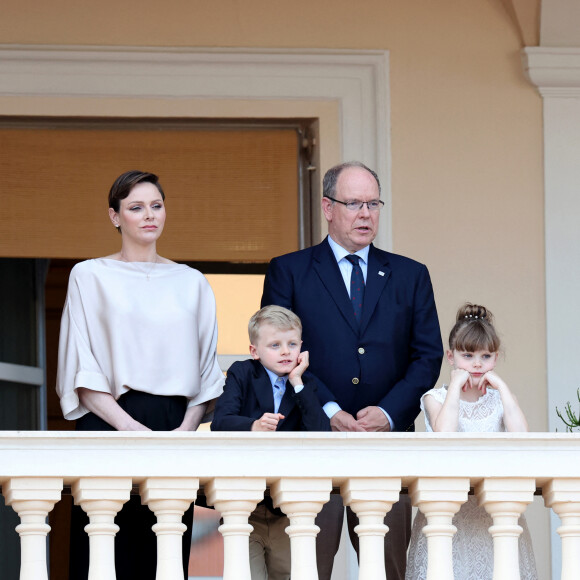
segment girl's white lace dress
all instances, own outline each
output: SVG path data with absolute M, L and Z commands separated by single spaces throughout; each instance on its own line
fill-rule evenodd
M 455 580 L 493 580 L 493 542 L 488 530 L 492 523 L 492 518 L 483 507 L 479 507 L 475 497 L 471 494 L 452 520 L 457 529 L 453 539 L 453 567 Z M 458 432 L 500 432 L 505 431 L 503 420 L 503 408 L 498 390 L 488 389 L 486 394 L 474 403 L 460 401 Z M 425 580 L 427 573 L 427 539 L 421 531 L 427 520 L 422 512 L 418 511 L 413 526 L 406 575 L 406 580 Z M 538 580 L 531 539 L 524 516 L 518 521 L 524 530 L 519 539 L 520 580 Z M 421 399 L 421 407 L 424 412 L 424 397 L 433 396 L 437 402 L 443 403 L 448 392 L 445 384 L 442 388 L 429 390 Z M 426 430 L 431 433 L 433 430 L 425 413 Z

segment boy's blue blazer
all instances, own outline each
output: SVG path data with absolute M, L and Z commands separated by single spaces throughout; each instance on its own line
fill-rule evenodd
M 211 426 L 211 431 L 250 431 L 254 421 L 267 412 L 274 413 L 274 404 L 272 384 L 268 375 L 262 364 L 256 360 L 251 359 L 233 363 L 228 370 L 223 394 L 219 398 L 216 404 L 214 416 Z M 278 412 L 286 417 L 278 423 L 277 431 L 330 431 L 329 420 L 322 408 L 316 393 L 317 382 L 311 373 L 305 373 L 302 378 L 305 386 L 300 393 L 295 393 L 293 387 L 288 383 Z

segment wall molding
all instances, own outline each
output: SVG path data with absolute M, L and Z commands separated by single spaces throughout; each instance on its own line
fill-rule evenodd
M 148 100 L 165 100 L 169 108 L 177 99 L 273 102 L 294 101 L 314 104 L 318 101 L 333 101 L 339 105 L 339 150 L 343 160 L 358 159 L 376 169 L 382 182 L 387 210 L 382 213 L 377 245 L 391 249 L 391 158 L 390 153 L 389 56 L 387 51 L 167 48 L 79 46 L 0 45 L 0 97 L 2 101 L 27 97 L 42 98 L 44 111 L 55 99 L 137 99 L 146 105 Z M 22 114 L 40 115 L 31 101 L 30 111 Z M 0 114 L 6 114 L 0 102 Z M 196 116 L 193 105 L 190 116 Z
M 578 195 L 580 144 L 580 48 L 530 47 L 522 50 L 523 67 L 528 78 L 543 98 L 544 174 L 544 199 L 546 302 L 547 411 L 549 431 L 562 430 L 563 426 L 556 414 L 556 408 L 563 410 L 567 401 L 574 403 L 577 386 L 577 346 L 580 341 L 580 312 L 575 306 L 580 290 L 580 257 L 577 250 L 580 245 L 580 231 L 577 225 L 577 217 L 580 213 L 580 199 Z M 561 541 L 557 531 L 562 522 L 553 512 L 551 517 L 552 557 L 552 578 L 560 578 L 562 564 L 560 547 Z
M 527 47 L 522 50 L 522 61 L 525 74 L 530 81 L 538 90 L 542 96 L 557 97 L 580 97 L 580 48 L 534 47 Z

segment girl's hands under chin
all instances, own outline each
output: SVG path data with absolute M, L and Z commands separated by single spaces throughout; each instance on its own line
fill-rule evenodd
M 468 389 L 473 387 L 472 378 L 469 372 L 463 369 L 453 368 L 451 372 L 451 376 L 450 385 L 457 385 L 457 387 L 464 391 Z
M 492 369 L 482 376 L 479 384 L 478 389 L 481 390 L 483 395 L 485 395 L 488 387 L 498 390 L 500 389 L 503 382 L 501 378 Z

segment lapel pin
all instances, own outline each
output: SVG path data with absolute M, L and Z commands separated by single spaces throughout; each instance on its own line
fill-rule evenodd
M 383 271 L 379 271 L 378 273 L 380 276 L 384 276 L 385 275 Z

